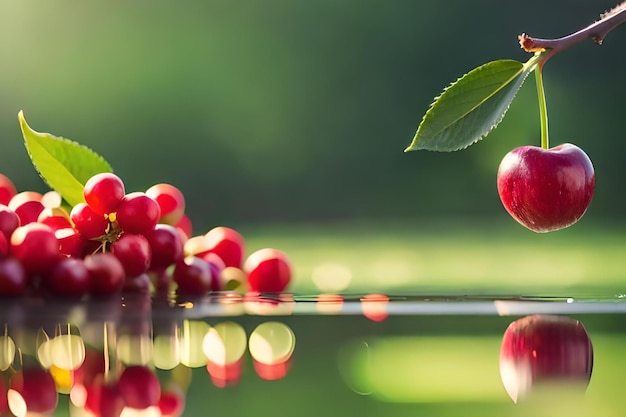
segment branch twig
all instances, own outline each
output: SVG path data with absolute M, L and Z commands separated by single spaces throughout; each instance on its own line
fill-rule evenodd
M 601 15 L 600 19 L 587 27 L 567 36 L 555 39 L 548 39 L 534 38 L 529 36 L 524 33 L 518 36 L 521 47 L 527 52 L 541 52 L 546 51 L 539 65 L 541 66 L 552 56 L 559 52 L 584 41 L 590 39 L 597 44 L 601 44 L 608 33 L 620 25 L 626 22 L 626 0 L 619 4 L 619 5 L 607 12 Z

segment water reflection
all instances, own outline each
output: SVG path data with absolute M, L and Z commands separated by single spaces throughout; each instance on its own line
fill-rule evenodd
M 593 365 L 593 349 L 591 341 L 582 323 L 569 317 L 548 315 L 532 315 L 517 320 L 511 323 L 504 333 L 500 354 L 500 370 L 502 381 L 508 394 L 515 403 L 529 397 L 533 392 L 539 390 L 548 390 L 549 392 L 564 391 L 569 395 L 584 392 L 591 378 Z
M 121 300 L 93 300 L 89 302 L 47 304 L 35 299 L 2 300 L 0 308 L 0 389 L 0 414 L 11 405 L 17 414 L 39 407 L 16 382 L 11 388 L 12 378 L 25 369 L 35 369 L 47 375 L 40 380 L 52 380 L 59 410 L 69 407 L 71 416 L 115 415 L 182 415 L 198 415 L 208 405 L 220 415 L 275 415 L 276 403 L 271 399 L 275 392 L 289 392 L 281 406 L 288 410 L 303 406 L 325 415 L 345 415 L 342 407 L 361 407 L 352 414 L 367 415 L 402 415 L 413 414 L 464 415 L 447 409 L 462 411 L 471 406 L 478 415 L 582 415 L 560 413 L 547 405 L 530 409 L 522 394 L 542 395 L 538 377 L 530 378 L 529 366 L 505 361 L 502 381 L 498 359 L 503 343 L 504 331 L 513 320 L 497 315 L 493 300 L 434 297 L 407 298 L 399 295 L 367 294 L 329 294 L 306 296 L 227 293 L 200 298 L 172 299 L 126 296 Z M 119 381 L 126 369 L 139 366 L 159 378 L 159 398 L 153 395 L 131 409 L 119 391 Z M 626 341 L 626 337 L 598 332 L 598 324 L 606 321 L 590 318 L 586 319 L 605 364 L 616 363 Z M 596 407 L 607 402 L 611 383 L 621 380 L 617 376 L 606 379 L 607 366 L 595 370 L 594 387 L 583 400 L 591 400 L 587 415 L 601 416 Z M 569 308 L 589 308 L 589 304 L 563 300 L 544 302 L 539 310 Z M 591 345 L 567 343 L 557 356 L 563 360 L 565 351 L 577 346 L 580 353 L 588 346 L 587 367 L 591 373 Z M 513 385 L 520 404 L 512 403 L 507 391 Z M 540 339 L 521 338 L 516 346 L 528 346 Z M 558 366 L 584 363 L 573 357 Z M 558 323 L 572 319 L 554 318 L 544 319 Z M 563 333 L 553 329 L 546 333 L 554 336 Z M 547 357 L 536 348 L 537 359 Z M 320 399 L 337 397 L 337 401 L 325 402 Z M 483 405 L 493 411 L 480 414 Z M 566 404 L 575 404 L 570 393 Z M 617 366 L 615 376 L 624 371 Z M 547 361 L 556 367 L 559 361 Z M 149 386 L 139 392 L 150 392 Z
M 251 361 L 259 379 L 270 380 L 285 378 L 289 370 L 295 346 L 295 334 L 287 325 L 275 319 L 259 324 L 248 334 L 242 325 L 217 315 L 217 322 L 209 324 L 203 317 L 194 318 L 188 305 L 231 309 L 237 304 L 254 303 L 256 315 L 266 311 L 275 318 L 278 312 L 289 313 L 282 303 L 289 304 L 293 299 L 269 299 L 259 296 L 245 300 L 240 296 L 230 295 L 221 300 L 188 300 L 181 302 L 153 299 L 146 295 L 134 294 L 118 300 L 101 300 L 89 303 L 47 304 L 40 300 L 19 300 L 32 308 L 28 312 L 11 299 L 0 306 L 0 316 L 4 321 L 0 338 L 0 414 L 10 411 L 14 416 L 51 415 L 58 406 L 60 396 L 67 396 L 71 416 L 181 416 L 184 410 L 186 393 L 192 378 L 191 368 L 206 368 L 207 381 L 220 388 L 236 385 L 241 381 L 245 360 Z
M 468 335 L 464 334 L 454 335 L 392 335 L 366 337 L 344 344 L 338 355 L 338 367 L 345 383 L 356 394 L 370 396 L 385 402 L 406 403 L 501 401 L 507 400 L 507 393 L 516 403 L 525 399 L 553 398 L 558 394 L 567 396 L 571 401 L 577 393 L 580 398 L 590 381 L 593 364 L 593 349 L 591 341 L 581 321 L 564 316 L 534 315 L 516 320 L 509 325 L 502 337 L 486 334 Z M 384 315 L 384 311 L 376 310 L 378 314 Z
M 388 296 L 381 294 L 368 294 L 361 298 L 362 312 L 364 316 L 375 322 L 381 322 L 387 319 L 389 315 L 387 309 L 390 300 Z

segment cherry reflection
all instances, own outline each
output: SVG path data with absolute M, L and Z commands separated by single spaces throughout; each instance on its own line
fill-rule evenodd
M 258 376 L 266 380 L 275 380 L 284 378 L 287 374 L 291 358 L 295 348 L 295 344 L 296 340 L 294 332 L 288 326 L 283 323 L 275 321 L 269 321 L 261 324 L 254 329 L 249 338 L 249 350 L 252 357 L 255 370 Z
M 509 325 L 504 334 L 500 354 L 500 374 L 505 388 L 512 400 L 516 403 L 530 397 L 536 391 L 551 390 L 549 391 L 563 390 L 569 394 L 585 392 L 591 377 L 593 365 L 593 349 L 591 341 L 582 323 L 569 317 L 548 315 L 533 315 L 516 320 Z
M 15 416 L 51 415 L 58 404 L 69 404 L 70 416 L 180 416 L 184 413 L 186 393 L 194 374 L 191 369 L 204 367 L 214 387 L 226 388 L 239 384 L 247 368 L 264 380 L 275 380 L 287 377 L 295 347 L 295 335 L 288 326 L 278 321 L 269 321 L 247 330 L 241 324 L 212 315 L 210 320 L 189 318 L 195 312 L 173 301 L 156 300 L 146 295 L 138 294 L 115 300 L 92 300 L 88 303 L 69 304 L 60 310 L 48 310 L 43 304 L 26 313 L 12 307 L 12 315 L 0 314 L 5 321 L 0 339 L 0 406 L 0 413 L 8 410 Z M 245 301 L 263 305 L 254 311 L 258 314 L 291 314 L 293 298 L 289 296 L 271 298 L 260 296 Z M 214 311 L 231 312 L 234 307 L 243 308 L 243 296 L 234 293 L 223 299 L 195 300 L 194 306 L 220 309 Z M 59 402 L 63 396 L 69 400 Z M 235 317 L 226 313 L 224 317 Z
M 362 312 L 364 316 L 373 321 L 377 322 L 381 322 L 386 320 L 389 316 L 387 309 L 389 302 L 389 297 L 383 294 L 368 294 L 361 298 L 361 302 Z
M 243 370 L 243 358 L 246 350 L 247 336 L 244 328 L 240 325 L 234 322 L 226 321 L 211 327 L 204 337 L 202 346 L 204 354 L 207 358 L 207 370 L 214 384 L 219 387 L 224 387 L 237 384 L 241 377 Z
M 343 309 L 344 297 L 338 294 L 321 294 L 317 296 L 316 303 L 316 310 L 321 314 L 335 315 L 341 313 Z
M 254 292 L 247 292 L 243 299 L 245 312 L 250 315 L 275 316 L 283 316 L 292 315 L 296 303 L 292 294 L 283 293 L 274 295 Z

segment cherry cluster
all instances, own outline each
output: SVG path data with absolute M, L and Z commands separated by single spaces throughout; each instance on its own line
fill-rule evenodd
M 265 248 L 251 254 L 244 261 L 244 237 L 234 229 L 222 226 L 211 229 L 206 234 L 193 236 L 191 221 L 185 213 L 185 199 L 183 193 L 173 185 L 162 183 L 154 185 L 144 192 L 126 192 L 123 181 L 112 172 L 93 175 L 84 185 L 84 201 L 72 207 L 64 206 L 62 197 L 54 191 L 43 194 L 31 191 L 18 192 L 10 179 L 0 173 L 0 296 L 18 296 L 32 291 L 67 297 L 107 296 L 125 291 L 156 291 L 165 292 L 175 289 L 178 294 L 203 295 L 211 291 L 232 290 L 249 290 L 255 292 L 282 292 L 290 282 L 292 271 L 288 256 L 280 250 Z

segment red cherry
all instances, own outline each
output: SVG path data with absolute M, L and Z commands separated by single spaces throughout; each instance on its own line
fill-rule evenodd
M 84 190 L 84 197 L 87 204 L 91 207 L 93 211 L 101 215 L 108 214 L 116 211 L 121 201 L 125 195 L 125 188 L 121 179 L 116 175 L 112 173 L 101 173 L 93 176 L 85 183 Z
M 0 233 L 0 259 L 8 255 L 9 251 L 9 244 L 7 239 L 4 234 Z
M 184 241 L 192 237 L 193 233 L 192 223 L 190 219 L 187 215 L 183 214 L 183 215 L 180 220 L 176 223 L 175 227 L 180 230 L 184 237 Z
M 104 296 L 120 293 L 123 287 L 126 275 L 122 264 L 117 257 L 110 253 L 96 253 L 85 257 L 84 263 L 89 273 L 90 287 L 90 292 L 95 295 Z
M 176 263 L 173 274 L 173 278 L 178 286 L 178 292 L 181 294 L 196 295 L 203 295 L 212 290 L 212 274 L 210 265 L 203 259 L 193 256 L 188 256 Z
M 112 252 L 121 262 L 128 277 L 134 277 L 142 274 L 147 271 L 151 261 L 151 250 L 149 242 L 143 235 L 124 233 L 120 238 L 111 245 Z
M 30 223 L 26 225 L 18 227 L 11 236 L 10 247 L 10 254 L 21 261 L 29 275 L 43 274 L 50 270 L 59 260 L 61 256 L 59 252 L 59 244 L 53 230 L 48 226 L 38 223 Z
M 74 297 L 80 297 L 88 293 L 90 286 L 90 277 L 89 272 L 82 259 L 74 258 L 63 258 L 55 265 L 50 272 L 45 275 L 44 284 L 49 291 L 53 294 L 61 296 Z
M 42 199 L 42 194 L 37 192 L 29 191 L 25 191 L 17 194 L 12 197 L 8 204 L 8 207 L 17 214 L 20 219 L 20 224 L 25 225 L 32 222 L 36 222 L 40 213 L 43 211 L 44 207 L 41 201 Z
M 84 239 L 96 239 L 106 234 L 109 222 L 103 215 L 96 212 L 92 207 L 85 203 L 79 203 L 73 207 L 70 213 L 70 217 L 75 227 Z
M 77 230 L 73 228 L 62 228 L 54 231 L 59 244 L 59 252 L 64 255 L 77 258 L 82 258 L 88 245 L 88 242 L 95 242 L 93 241 L 89 241 L 83 238 Z
M 591 377 L 593 364 L 593 348 L 589 337 L 582 323 L 569 317 L 542 315 L 533 315 L 516 320 L 509 325 L 504 334 L 500 354 L 500 373 L 506 390 L 515 402 L 529 395 L 535 387 L 563 383 L 572 388 L 578 384 L 584 391 Z
M 15 229 L 20 226 L 20 221 L 18 215 L 14 211 L 10 209 L 6 206 L 0 204 L 0 233 L 4 234 L 7 240 L 10 240 L 12 234 Z
M 161 212 L 160 223 L 175 225 L 179 222 L 184 214 L 185 208 L 185 199 L 183 194 L 179 189 L 172 185 L 164 183 L 154 185 L 147 190 L 146 195 L 156 201 L 160 208 Z
M 17 194 L 16 188 L 12 181 L 6 176 L 0 173 L 0 204 L 4 205 L 8 205 L 9 202 L 13 196 Z
M 158 270 L 169 266 L 181 260 L 184 256 L 184 243 L 178 230 L 173 226 L 165 224 L 159 224 L 155 226 L 156 227 L 145 235 L 150 245 L 152 254 L 150 266 L 150 270 Z
M 65 228 L 69 228 L 73 227 L 71 220 L 69 215 L 63 208 L 57 207 L 52 208 L 46 207 L 38 216 L 37 222 L 45 224 L 51 227 L 55 231 L 59 229 Z
M 497 188 L 502 203 L 511 216 L 522 225 L 535 232 L 548 232 L 565 228 L 577 222 L 584 214 L 592 199 L 595 183 L 594 169 L 588 156 L 577 146 L 570 144 L 563 144 L 547 150 L 533 146 L 525 146 L 514 149 L 503 158 L 497 174 Z
M 123 231 L 127 233 L 138 234 L 146 234 L 156 226 L 161 215 L 159 204 L 144 193 L 138 192 L 133 192 L 124 196 L 117 209 L 116 214 L 116 220 Z
M 222 272 L 226 267 L 224 262 L 217 254 L 209 252 L 210 253 L 206 253 L 199 257 L 205 260 L 209 264 L 211 271 L 212 276 L 212 280 L 211 291 L 223 291 L 225 282 L 224 284 L 222 277 Z
M 243 236 L 235 230 L 231 228 L 220 226 L 209 230 L 205 235 L 206 242 L 208 251 L 217 254 L 224 262 L 227 267 L 236 267 L 241 268 L 245 245 Z
M 252 253 L 246 260 L 243 269 L 247 276 L 250 290 L 254 292 L 267 292 L 278 293 L 284 291 L 287 287 L 291 279 L 292 271 L 291 264 L 287 256 L 284 252 L 271 248 L 265 248 Z
M 52 190 L 43 194 L 41 198 L 41 202 L 44 208 L 60 208 L 61 204 L 62 204 L 63 200 L 62 196 L 57 192 Z
M 131 366 L 126 368 L 120 376 L 118 384 L 126 405 L 129 407 L 137 409 L 145 409 L 158 404 L 161 394 L 161 389 L 159 380 L 153 371 L 144 366 Z
M 0 260 L 0 297 L 14 297 L 23 294 L 28 284 L 28 278 L 25 269 L 20 261 L 12 257 L 7 257 L 7 258 Z

